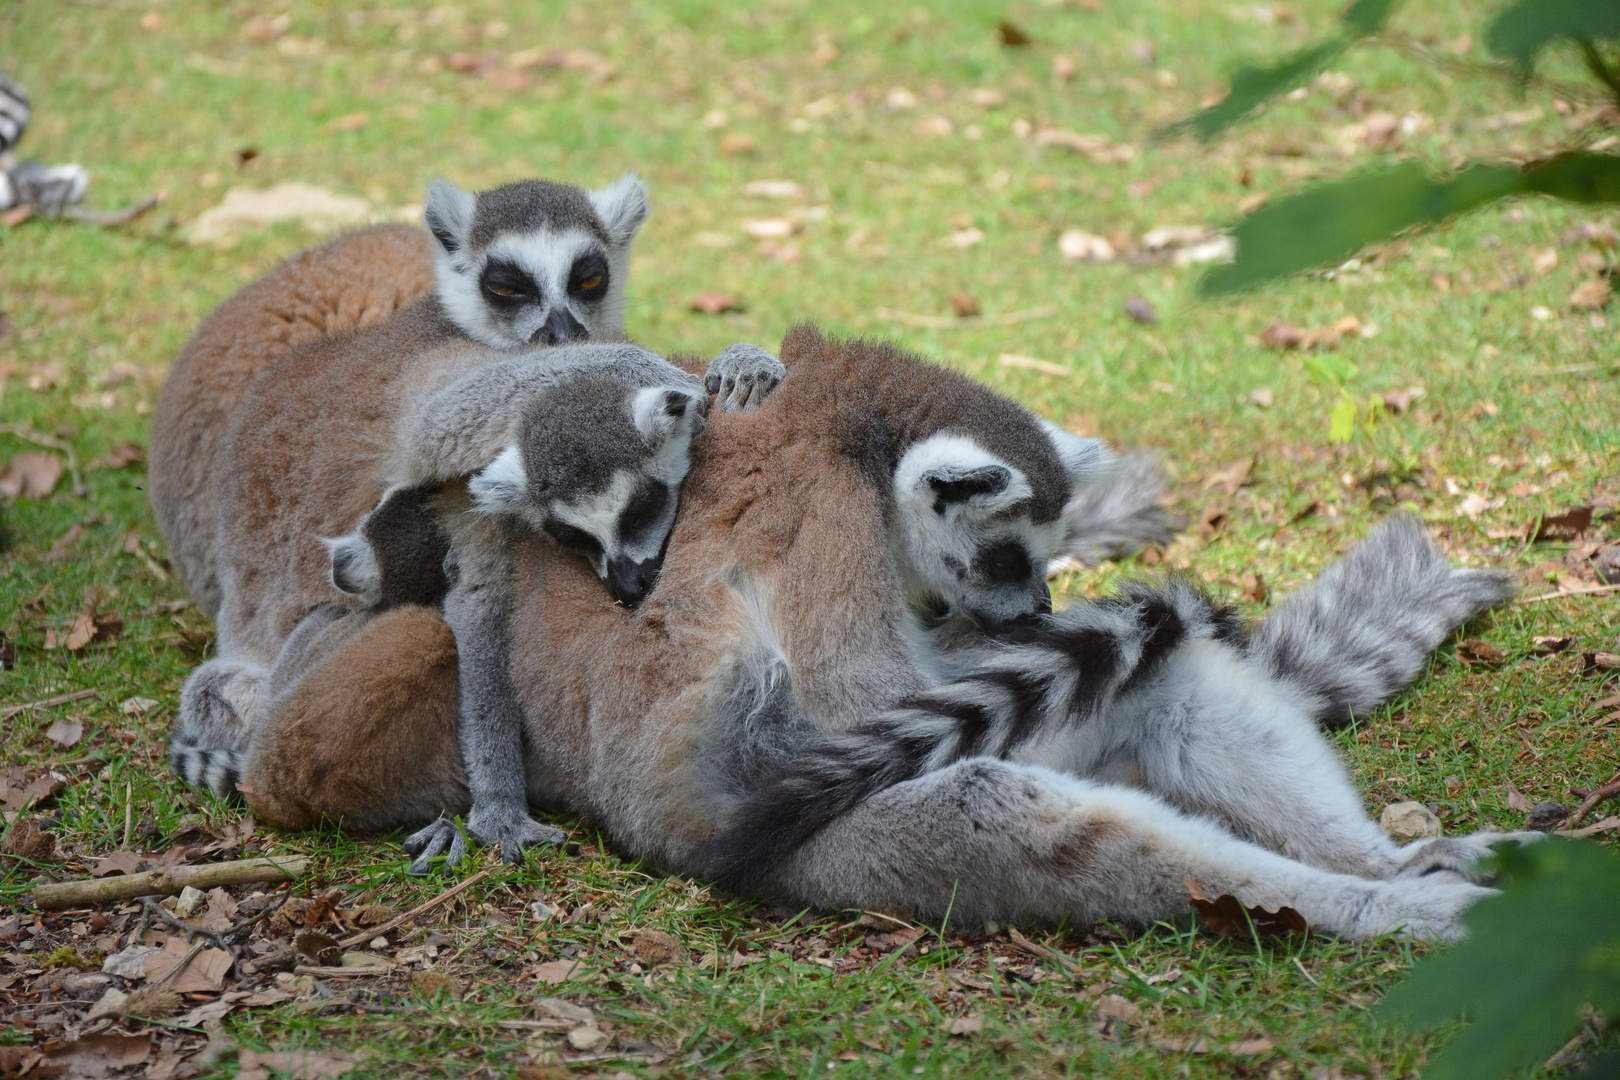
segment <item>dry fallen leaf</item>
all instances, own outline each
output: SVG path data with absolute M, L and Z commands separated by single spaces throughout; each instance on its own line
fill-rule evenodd
M 1123 303 L 1123 309 L 1129 317 L 1139 323 L 1146 324 L 1153 324 L 1158 322 L 1159 316 L 1151 302 L 1141 296 L 1133 296 L 1127 298 Z
M 127 442 L 118 445 L 102 457 L 92 460 L 86 467 L 91 470 L 120 468 L 130 465 L 141 463 L 144 459 L 144 451 L 137 443 Z
M 1108 994 L 1097 999 L 1095 1006 L 1097 1012 L 1107 1018 L 1127 1025 L 1136 1023 L 1141 1013 L 1141 1008 L 1120 995 Z
M 949 1035 L 960 1036 L 975 1034 L 983 1030 L 983 1021 L 981 1017 L 974 1015 L 963 1015 L 948 1020 L 943 1026 Z
M 1071 260 L 1106 262 L 1115 258 L 1116 251 L 1106 238 L 1078 229 L 1070 229 L 1062 233 L 1059 239 L 1059 250 L 1064 259 Z
M 685 949 L 679 939 L 666 932 L 655 930 L 644 930 L 637 935 L 631 947 L 632 953 L 643 966 L 650 968 L 665 964 L 685 955 Z
M 1225 1043 L 1214 1040 L 1205 1035 L 1181 1037 L 1157 1037 L 1149 1039 L 1149 1043 L 1157 1049 L 1172 1053 L 1185 1053 L 1204 1054 L 1214 1052 L 1243 1056 L 1256 1056 L 1269 1053 L 1276 1049 L 1275 1040 L 1265 1036 Z
M 203 212 L 187 231 L 187 239 L 194 244 L 215 242 L 243 228 L 291 221 L 316 230 L 334 229 L 359 223 L 373 216 L 373 208 L 366 200 L 339 194 L 307 183 L 287 182 L 263 189 L 236 187 L 229 190 L 220 204 Z
M 1380 826 L 1388 835 L 1402 842 L 1428 837 L 1438 837 L 1443 833 L 1439 818 L 1422 804 L 1414 801 L 1404 801 L 1387 805 L 1380 816 Z
M 1572 508 L 1561 514 L 1544 516 L 1528 524 L 1525 531 L 1531 542 L 1554 541 L 1577 541 L 1591 526 L 1595 508 L 1591 504 Z
M 223 989 L 224 980 L 232 965 L 234 959 L 222 949 L 207 948 L 198 952 L 174 978 L 165 984 L 164 988 L 176 994 L 217 992 Z M 162 951 L 146 957 L 144 963 L 145 977 L 149 983 L 162 978 L 190 952 L 190 946 L 179 936 L 168 939 Z
M 35 817 L 21 817 L 14 822 L 0 845 L 0 855 L 7 855 L 34 862 L 54 861 L 56 854 L 55 835 L 41 828 L 39 819 Z
M 717 316 L 729 311 L 738 311 L 742 309 L 741 299 L 731 294 L 715 292 L 705 292 L 693 296 L 688 303 L 692 311 Z
M 786 179 L 765 179 L 748 182 L 744 187 L 744 193 L 754 197 L 788 199 L 801 199 L 805 197 L 806 191 L 802 185 L 794 181 Z
M 149 1059 L 152 1047 L 151 1036 L 147 1034 L 131 1036 L 109 1033 L 82 1038 L 49 1051 L 45 1057 L 45 1070 L 60 1069 L 75 1077 L 101 1077 L 110 1072 L 133 1068 L 144 1063 Z
M 1486 666 L 1498 666 L 1506 660 L 1506 654 L 1498 646 L 1479 639 L 1465 639 L 1456 645 L 1456 654 L 1459 660 L 1468 664 L 1478 664 Z
M 1224 894 L 1212 901 L 1207 898 L 1197 881 L 1188 879 L 1185 883 L 1190 895 L 1190 904 L 1197 913 L 1201 923 L 1212 932 L 1220 936 L 1237 937 L 1249 937 L 1252 933 L 1261 936 L 1279 936 L 1306 932 L 1308 925 L 1300 913 L 1287 906 L 1274 910 L 1247 906 L 1231 894 Z
M 0 496 L 38 500 L 50 497 L 63 471 L 62 463 L 53 455 L 34 453 L 19 453 L 12 458 L 8 470 L 0 476 Z
M 17 812 L 28 810 L 36 804 L 52 797 L 64 788 L 66 782 L 48 774 L 29 780 L 25 771 L 21 766 L 11 766 L 0 779 L 0 802 L 6 811 Z
M 275 1070 L 277 1075 L 302 1080 L 324 1080 L 345 1075 L 358 1065 L 357 1059 L 339 1053 L 319 1052 L 311 1050 L 293 1050 L 269 1052 L 259 1052 L 243 1049 L 238 1052 L 239 1070 L 236 1075 L 237 1080 L 271 1080 L 270 1070 Z
M 451 998 L 460 999 L 463 991 L 462 984 L 459 980 L 437 971 L 419 971 L 411 976 L 411 987 L 421 997 L 432 998 L 437 997 L 441 994 L 448 994 Z
M 1207 476 L 1203 486 L 1206 490 L 1212 487 L 1218 487 L 1231 496 L 1247 483 L 1256 459 L 1251 456 L 1231 462 L 1212 471 Z
M 1275 401 L 1275 396 L 1273 388 L 1269 387 L 1260 387 L 1250 391 L 1246 396 L 1247 401 L 1263 409 L 1268 409 L 1272 407 Z
M 580 962 L 574 958 L 541 963 L 530 969 L 532 975 L 540 983 L 550 986 L 558 985 L 583 972 Z
M 310 959 L 319 966 L 338 966 L 341 961 L 341 948 L 339 942 L 329 934 L 316 930 L 305 930 L 295 936 L 294 947 L 297 953 Z
M 82 724 L 72 720 L 58 720 L 46 731 L 46 739 L 65 749 L 74 746 L 82 739 L 85 729 Z
M 800 223 L 787 218 L 748 219 L 744 224 L 744 230 L 751 236 L 757 239 L 780 239 L 797 233 L 800 229 Z
M 1574 310 L 1596 311 L 1606 307 L 1612 299 L 1612 288 L 1607 278 L 1597 277 L 1581 283 L 1569 296 L 1569 306 Z
M 998 38 L 1003 45 L 1011 47 L 1021 47 L 1030 45 L 1032 40 L 1026 32 L 1016 25 L 1006 20 L 1001 20 L 997 27 Z
M 750 136 L 741 132 L 730 132 L 721 138 L 719 146 L 722 153 L 731 156 L 749 155 L 758 151 L 758 143 Z
M 980 305 L 976 297 L 969 293 L 959 292 L 952 295 L 948 302 L 953 314 L 959 318 L 971 318 L 978 317 L 981 313 Z
M 1291 324 L 1281 320 L 1276 320 L 1264 327 L 1259 336 L 1259 340 L 1262 345 L 1283 351 L 1308 347 L 1307 343 L 1309 339 L 1306 332 Z
M 1515 785 L 1509 782 L 1506 789 L 1507 793 L 1506 797 L 1507 805 L 1513 810 L 1527 814 L 1532 808 L 1530 801 L 1517 789 Z

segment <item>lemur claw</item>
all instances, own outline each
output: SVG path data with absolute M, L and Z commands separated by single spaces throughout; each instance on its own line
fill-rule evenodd
M 566 840 L 567 834 L 562 830 L 536 822 L 525 811 L 504 809 L 484 810 L 475 809 L 468 819 L 468 832 L 481 843 L 498 845 L 504 863 L 517 864 L 523 862 L 525 849 L 532 846 L 556 845 Z
M 460 864 L 466 853 L 466 842 L 462 833 L 453 820 L 447 817 L 441 817 L 407 838 L 403 845 L 405 853 L 417 857 L 408 865 L 408 873 L 417 876 L 424 876 L 434 872 L 433 860 L 444 854 L 446 867 L 454 867 Z
M 727 347 L 712 361 L 705 378 L 705 390 L 718 396 L 717 400 L 723 412 L 751 412 L 761 407 L 765 399 L 786 376 L 786 368 L 775 356 L 754 344 L 736 343 Z

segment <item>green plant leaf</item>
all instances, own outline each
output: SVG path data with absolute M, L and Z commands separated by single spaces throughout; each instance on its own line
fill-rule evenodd
M 1279 64 L 1270 67 L 1242 66 L 1233 74 L 1228 94 L 1221 101 L 1166 129 L 1163 134 L 1167 136 L 1190 130 L 1206 143 L 1223 130 L 1239 121 L 1270 99 L 1286 92 L 1310 79 L 1340 55 L 1351 42 L 1349 38 L 1339 37 L 1299 53 Z
M 1385 171 L 1317 185 L 1291 197 L 1272 202 L 1241 222 L 1235 231 L 1237 259 L 1210 271 L 1199 285 L 1205 295 L 1228 293 L 1316 266 L 1344 261 L 1368 244 L 1415 225 L 1435 222 L 1492 200 L 1524 190 L 1524 181 L 1518 170 L 1509 167 L 1473 166 L 1448 181 L 1436 181 L 1415 161 Z
M 1481 902 L 1466 917 L 1472 935 L 1466 944 L 1428 958 L 1378 1006 L 1378 1016 L 1427 1027 L 1459 1015 L 1471 1016 L 1473 1023 L 1424 1069 L 1425 1080 L 1489 1080 L 1546 1059 L 1576 1030 L 1578 1007 L 1589 1002 L 1606 1009 L 1620 1006 L 1620 978 L 1597 962 L 1600 954 L 1620 943 L 1620 853 L 1585 842 L 1550 841 L 1504 850 L 1497 859 L 1512 881 L 1504 893 Z
M 1343 13 L 1342 20 L 1347 26 L 1362 36 L 1370 36 L 1379 32 L 1387 21 L 1399 0 L 1355 0 Z
M 1357 409 L 1354 400 L 1347 396 L 1341 396 L 1330 411 L 1329 424 L 1329 441 L 1333 443 L 1349 443 L 1353 433 Z
M 1338 356 L 1316 354 L 1305 356 L 1301 362 L 1304 369 L 1315 381 L 1331 387 L 1340 387 L 1356 375 L 1359 369 L 1353 362 Z
M 1577 203 L 1620 203 L 1620 156 L 1580 151 L 1573 151 L 1527 165 L 1523 171 L 1524 189 Z
M 1486 37 L 1487 48 L 1493 55 L 1513 60 L 1526 72 L 1530 70 L 1540 49 L 1560 38 L 1596 40 L 1620 36 L 1620 5 L 1611 0 L 1519 0 L 1500 13 L 1489 26 Z

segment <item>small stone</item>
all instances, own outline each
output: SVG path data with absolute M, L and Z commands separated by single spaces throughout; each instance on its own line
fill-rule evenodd
M 1152 324 L 1157 322 L 1159 317 L 1155 308 L 1147 299 L 1137 296 L 1133 296 L 1126 299 L 1123 304 L 1123 308 L 1127 315 L 1137 322 L 1144 324 Z
M 1408 841 L 1429 837 L 1439 837 L 1442 833 L 1442 826 L 1438 817 L 1422 804 L 1414 801 L 1405 801 L 1387 805 L 1380 818 L 1380 824 L 1386 833 L 1399 841 Z
M 175 912 L 182 917 L 188 917 L 196 913 L 206 902 L 206 893 L 187 885 L 182 890 L 176 902 Z
M 353 968 L 373 966 L 390 966 L 390 962 L 383 958 L 360 952 L 346 952 L 341 957 L 340 966 L 347 968 Z
M 564 1020 L 580 1025 L 594 1025 L 596 1018 L 590 1010 L 561 998 L 553 997 L 540 998 L 534 1003 L 537 1016 L 548 1016 L 552 1018 Z
M 583 1052 L 592 1051 L 606 1044 L 608 1040 L 608 1035 L 595 1026 L 581 1026 L 568 1031 L 567 1040 L 574 1049 Z
M 556 911 L 543 901 L 537 900 L 530 903 L 529 910 L 531 915 L 537 923 L 544 923 L 555 917 Z
M 389 943 L 386 937 L 379 936 L 372 939 L 368 944 L 369 948 L 381 950 L 389 948 Z

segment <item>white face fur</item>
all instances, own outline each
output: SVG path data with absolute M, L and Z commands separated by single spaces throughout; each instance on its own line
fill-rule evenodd
M 585 194 L 606 236 L 606 243 L 596 229 L 568 223 L 569 214 L 535 216 L 547 222 L 535 228 L 502 228 L 482 247 L 471 242 L 479 197 L 441 180 L 431 185 L 424 215 L 439 244 L 436 259 L 436 293 L 449 318 L 468 336 L 492 347 L 509 350 L 617 333 L 622 329 L 631 244 L 648 211 L 645 189 L 633 174 L 626 174 L 609 186 Z
M 1051 609 L 1045 569 L 1063 539 L 1062 518 L 1040 524 L 1031 519 L 1032 493 L 1026 474 L 962 434 L 939 433 L 911 447 L 902 458 L 893 477 L 898 521 L 894 549 L 909 596 L 925 606 L 935 597 L 987 628 L 1026 615 Z M 1047 423 L 1045 427 L 1074 486 L 1093 476 L 1103 460 L 1100 442 L 1078 438 Z
M 483 513 L 514 514 L 564 547 L 585 557 L 616 599 L 630 605 L 639 602 L 652 587 L 677 510 L 679 488 L 690 467 L 690 442 L 704 430 L 707 399 L 685 388 L 656 387 L 637 391 L 631 401 L 631 421 L 647 452 L 635 468 L 616 469 L 604 487 L 569 500 L 539 497 L 529 486 L 520 446 L 512 444 L 468 484 L 477 509 Z

